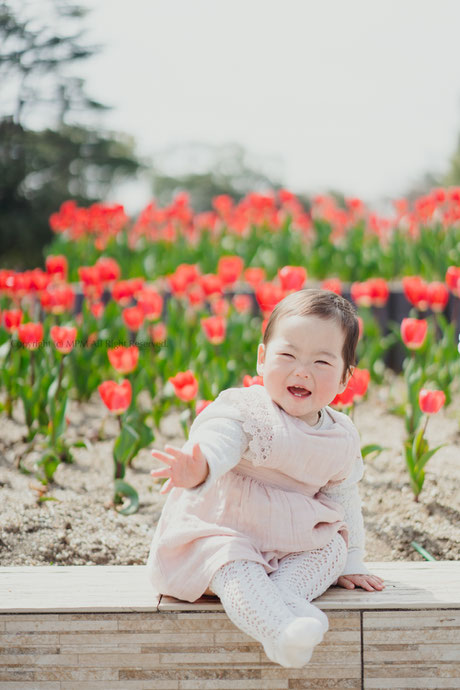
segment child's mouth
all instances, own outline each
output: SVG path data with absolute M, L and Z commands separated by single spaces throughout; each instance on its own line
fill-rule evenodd
M 288 390 L 294 397 L 299 398 L 305 398 L 311 395 L 311 392 L 306 389 L 302 387 L 296 386 L 289 386 Z

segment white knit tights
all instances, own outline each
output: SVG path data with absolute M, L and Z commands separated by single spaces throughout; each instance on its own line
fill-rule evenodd
M 283 666 L 300 668 L 310 660 L 314 647 L 321 641 L 328 626 L 327 618 L 323 612 L 308 602 L 325 591 L 337 578 L 343 569 L 347 552 L 345 543 L 340 535 L 336 535 L 326 547 L 308 552 L 293 553 L 280 560 L 278 570 L 268 575 L 261 564 L 250 560 L 231 561 L 220 568 L 214 575 L 209 586 L 219 597 L 230 620 L 244 632 L 259 641 L 263 645 L 267 658 Z

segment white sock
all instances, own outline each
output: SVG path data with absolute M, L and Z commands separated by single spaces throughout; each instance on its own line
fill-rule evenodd
M 260 642 L 263 646 L 266 654 L 269 659 L 283 666 L 299 668 L 305 665 L 310 659 L 315 645 L 321 642 L 323 635 L 322 625 L 317 619 L 310 616 L 296 617 L 284 601 L 278 588 L 268 576 L 263 566 L 255 561 L 240 560 L 230 562 L 220 568 L 211 579 L 210 587 L 219 597 L 230 620 L 244 632 Z
M 329 626 L 326 614 L 310 602 L 324 593 L 339 576 L 343 569 L 347 554 L 346 544 L 338 533 L 325 547 L 313 551 L 293 553 L 281 559 L 278 569 L 269 575 L 270 580 L 277 586 L 285 603 L 295 615 L 313 617 L 320 621 L 323 627 L 323 634 L 327 631 Z

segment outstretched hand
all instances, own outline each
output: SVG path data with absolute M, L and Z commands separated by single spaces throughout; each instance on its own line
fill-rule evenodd
M 350 575 L 345 575 L 338 578 L 337 585 L 347 589 L 354 589 L 355 587 L 359 587 L 369 591 L 381 590 L 385 588 L 384 582 L 380 577 L 369 574 L 348 574 Z
M 167 465 L 168 467 L 150 471 L 152 477 L 168 477 L 168 482 L 167 480 L 160 491 L 161 495 L 166 493 L 175 487 L 192 488 L 203 482 L 206 478 L 209 472 L 208 462 L 202 452 L 198 443 L 193 445 L 192 454 L 185 453 L 179 449 L 173 446 L 167 445 L 165 447 L 166 452 L 153 450 L 152 455 L 159 460 Z

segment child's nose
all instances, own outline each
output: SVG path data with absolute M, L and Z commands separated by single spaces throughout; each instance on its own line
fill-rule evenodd
M 308 365 L 302 363 L 298 363 L 296 370 L 296 373 L 300 376 L 304 377 L 308 377 L 310 374 L 310 369 Z

